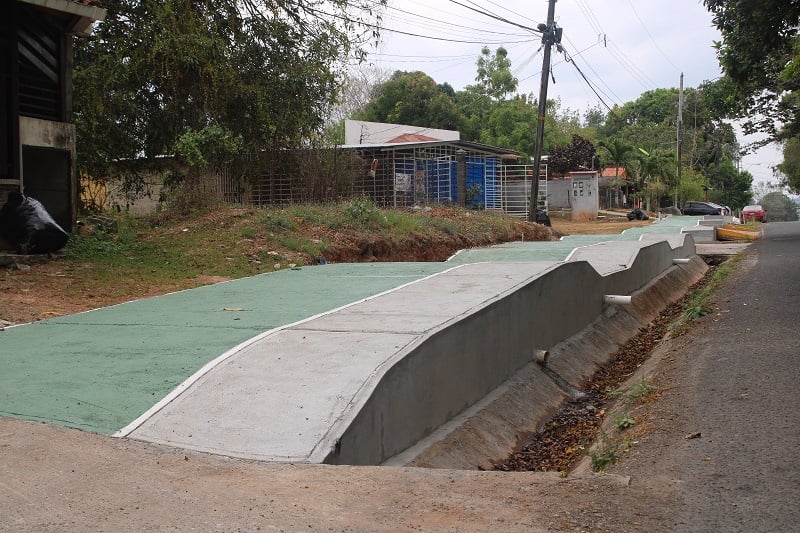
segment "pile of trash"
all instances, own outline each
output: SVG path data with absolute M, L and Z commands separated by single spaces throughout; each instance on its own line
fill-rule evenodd
M 42 254 L 56 252 L 65 246 L 70 235 L 63 229 L 57 223 L 38 200 L 12 191 L 8 196 L 7 202 L 0 210 L 0 236 L 6 241 L 20 254 Z
M 628 213 L 626 216 L 629 221 L 638 220 L 648 220 L 649 216 L 644 211 L 639 208 L 637 208 Z

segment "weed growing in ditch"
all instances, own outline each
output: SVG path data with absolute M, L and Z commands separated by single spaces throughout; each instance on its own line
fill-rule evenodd
M 669 329 L 671 336 L 677 336 L 685 332 L 689 325 L 694 321 L 713 312 L 710 299 L 725 279 L 729 276 L 733 269 L 743 257 L 740 253 L 739 255 L 727 260 L 716 269 L 712 276 L 710 281 L 701 289 L 693 293 L 685 307 L 683 313 L 670 325 Z
M 633 445 L 633 441 L 629 440 L 616 441 L 608 437 L 605 433 L 601 433 L 600 438 L 598 442 L 589 453 L 592 468 L 594 472 L 603 473 L 609 467 L 616 463 L 622 455 Z
M 616 429 L 621 431 L 629 428 L 635 426 L 635 419 L 630 414 L 624 413 L 619 415 L 613 420 L 613 424 Z
M 607 389 L 606 393 L 609 398 L 616 399 L 622 398 L 628 406 L 637 403 L 656 390 L 658 388 L 646 381 L 642 380 L 631 385 L 628 389 L 624 391 L 620 389 Z

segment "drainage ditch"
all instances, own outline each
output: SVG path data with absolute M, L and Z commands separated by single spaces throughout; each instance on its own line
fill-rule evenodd
M 555 471 L 567 474 L 586 456 L 591 444 L 601 436 L 601 426 L 611 405 L 619 396 L 619 388 L 649 358 L 651 353 L 669 334 L 671 325 L 683 314 L 696 291 L 705 287 L 713 278 L 717 268 L 727 258 L 723 256 L 712 256 L 704 259 L 710 268 L 705 274 L 681 299 L 665 308 L 652 322 L 642 328 L 613 354 L 608 363 L 602 366 L 588 381 L 581 391 L 571 391 L 569 399 L 560 408 L 537 432 L 520 436 L 518 447 L 503 461 L 494 463 L 494 469 L 501 471 Z

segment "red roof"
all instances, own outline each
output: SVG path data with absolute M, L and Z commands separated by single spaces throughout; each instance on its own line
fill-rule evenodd
M 387 140 L 386 143 L 418 142 L 435 141 L 441 140 L 436 138 L 419 134 L 415 134 L 405 133 L 394 138 Z
M 601 177 L 613 177 L 617 176 L 623 179 L 628 179 L 626 168 L 624 166 L 616 167 L 612 165 L 607 166 L 602 170 Z

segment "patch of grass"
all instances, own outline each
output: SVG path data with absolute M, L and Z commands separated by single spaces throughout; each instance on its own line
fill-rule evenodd
M 604 433 L 602 433 L 598 443 L 589 453 L 592 468 L 594 472 L 603 473 L 610 466 L 616 463 L 619 459 L 621 455 L 631 447 L 632 441 L 629 440 L 615 441 L 611 439 Z
M 268 231 L 279 233 L 287 232 L 293 230 L 295 226 L 291 217 L 284 213 L 272 211 L 268 211 L 259 216 L 257 222 L 260 223 Z
M 633 384 L 626 390 L 619 389 L 609 390 L 607 389 L 605 392 L 608 398 L 617 399 L 621 398 L 627 405 L 632 405 L 641 401 L 653 392 L 657 390 L 657 387 L 643 380 Z
M 241 228 L 240 233 L 243 238 L 248 239 L 253 239 L 257 236 L 257 232 L 256 228 L 250 227 L 249 226 Z
M 619 452 L 617 444 L 610 440 L 607 435 L 603 433 L 598 444 L 589 453 L 591 460 L 592 469 L 596 472 L 604 472 L 606 468 L 616 463 L 619 458 Z
M 457 224 L 450 220 L 445 218 L 433 218 L 432 221 L 432 226 L 437 229 L 450 236 L 456 235 L 458 232 L 458 228 Z
M 657 390 L 657 387 L 643 380 L 635 383 L 622 395 L 628 403 L 633 404 L 637 403 L 641 401 L 653 392 Z
M 389 211 L 384 218 L 384 227 L 390 229 L 393 234 L 407 235 L 425 230 L 423 223 L 419 216 L 413 215 L 409 213 L 397 211 Z
M 750 220 L 745 222 L 741 225 L 749 229 L 756 230 L 760 230 L 761 228 L 762 223 L 758 221 L 752 220 Z
M 742 254 L 739 254 L 721 264 L 715 271 L 708 282 L 700 289 L 692 293 L 687 303 L 685 304 L 683 313 L 668 327 L 671 335 L 676 336 L 684 333 L 690 324 L 694 321 L 713 312 L 713 308 L 710 302 L 711 297 L 730 274 L 742 258 Z
M 361 241 L 381 242 L 387 251 L 411 241 L 435 242 L 436 238 L 458 236 L 464 242 L 500 242 L 510 234 L 516 236 L 518 232 L 509 232 L 519 221 L 487 212 L 450 207 L 435 207 L 431 209 L 398 209 L 382 208 L 367 200 L 356 199 L 330 204 L 302 204 L 257 208 L 219 205 L 186 213 L 166 209 L 150 216 L 139 218 L 124 214 L 107 214 L 116 223 L 108 226 L 87 226 L 71 237 L 62 260 L 66 268 L 79 270 L 82 274 L 68 289 L 77 293 L 102 287 L 105 294 L 123 297 L 137 297 L 147 293 L 172 291 L 196 285 L 199 275 L 238 278 L 273 270 L 275 264 L 313 264 L 335 251 L 340 258 L 352 257 Z
M 317 225 L 331 227 L 340 227 L 342 223 L 336 219 L 341 219 L 339 206 L 334 205 L 312 204 L 293 204 L 285 208 L 285 214 L 313 225 Z
M 70 257 L 80 260 L 87 261 L 93 261 L 109 255 L 117 255 L 126 253 L 130 247 L 125 243 L 112 239 L 107 236 L 93 235 L 85 237 L 73 234 L 68 241 L 65 251 Z
M 360 199 L 355 199 L 345 206 L 345 211 L 349 218 L 353 222 L 358 226 L 365 227 L 369 227 L 375 224 L 386 226 L 387 219 L 374 204 L 371 200 L 364 198 Z
M 292 251 L 299 251 L 303 243 L 303 239 L 292 235 L 279 237 L 278 241 L 280 245 Z
M 315 257 L 321 256 L 328 247 L 329 246 L 325 241 L 311 240 L 291 235 L 282 237 L 277 241 L 284 247 L 290 250 Z

